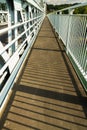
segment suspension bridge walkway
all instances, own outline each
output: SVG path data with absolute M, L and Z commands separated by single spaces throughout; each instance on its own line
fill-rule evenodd
M 2 118 L 0 126 L 2 130 L 17 130 L 19 129 L 24 130 L 28 130 L 32 129 L 37 130 L 57 130 L 62 129 L 67 130 L 71 129 L 78 130 L 87 130 L 87 97 L 81 84 L 69 60 L 65 52 L 65 50 L 64 46 L 58 38 L 54 32 L 54 30 L 51 25 L 47 17 L 46 17 L 43 22 L 37 38 L 33 46 L 30 54 L 28 55 L 26 60 L 19 75 L 17 80 L 14 85 L 11 96 L 5 111 Z

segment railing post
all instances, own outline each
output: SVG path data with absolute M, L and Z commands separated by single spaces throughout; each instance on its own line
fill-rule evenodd
M 15 8 L 14 12 L 15 24 L 17 24 L 18 20 L 17 16 L 18 18 L 18 15 L 17 10 Z M 13 49 L 14 51 L 17 50 L 18 46 L 18 40 L 17 42 L 16 40 L 15 45 L 13 45 Z M 15 39 L 17 37 L 18 33 L 18 31 L 16 27 L 14 31 L 15 31 Z
M 47 12 L 47 6 L 45 2 L 44 3 L 44 18 L 46 16 Z
M 10 4 L 9 1 L 10 0 L 6 0 L 8 11 L 8 27 L 10 28 L 12 24 L 12 23 L 14 20 L 14 15 L 13 11 L 14 9 L 13 5 L 13 1 L 10 1 Z M 12 40 L 12 30 L 9 30 L 8 33 L 8 42 L 9 44 Z M 12 54 L 12 47 L 10 47 L 8 51 L 10 57 Z
M 68 28 L 67 34 L 66 47 L 66 52 L 68 55 L 69 45 L 69 39 L 70 35 L 71 23 L 71 16 L 69 14 L 68 22 L 68 26 L 67 30 Z
M 3 23 L 3 12 L 1 15 L 1 23 Z
M 74 9 L 69 9 L 69 14 L 72 15 L 73 15 Z
M 0 110 L 3 109 L 4 104 L 9 94 L 9 93 L 13 86 L 15 82 L 15 79 L 18 73 L 21 66 L 25 61 L 26 58 L 30 52 L 32 46 L 35 40 L 42 22 L 41 16 L 43 11 L 39 4 L 33 0 L 6 0 L 8 11 L 8 27 L 5 28 L 0 31 L 0 35 L 3 35 L 4 33 L 8 33 L 8 44 L 5 44 L 7 45 L 3 47 L 3 50 L 1 47 L 0 54 L 1 58 L 4 53 L 8 51 L 7 55 L 8 54 L 11 56 L 9 57 L 8 55 L 8 59 L 4 61 L 4 63 L 0 70 L 0 78 L 3 79 L 2 88 L 0 88 Z M 36 26 L 37 24 L 37 32 L 36 30 L 34 35 L 33 33 Z M 38 15 L 37 17 L 36 13 L 36 9 L 37 9 Z M 3 61 L 1 60 L 0 60 L 1 63 Z M 18 45 L 20 42 L 20 46 Z M 22 22 L 20 20 L 21 18 Z M 26 17 L 25 15 L 26 12 Z M 22 39 L 21 41 L 19 40 Z M 3 84 L 4 83 L 6 84 Z
M 61 16 L 62 12 L 62 11 L 60 11 L 59 13 Z
M 74 9 L 69 9 L 69 13 L 68 26 L 68 30 L 67 37 L 66 48 L 66 52 L 68 55 L 69 45 L 69 39 L 70 35 L 71 23 L 71 15 L 73 15 Z
M 61 39 L 60 34 L 60 27 L 59 30 L 59 39 Z M 59 26 L 61 26 L 60 23 L 61 25 L 60 20 L 60 16 L 59 19 Z M 61 12 L 60 10 L 59 15 L 62 15 L 62 11 Z
M 31 19 L 31 6 L 29 5 L 28 7 L 29 19 Z M 30 21 L 28 25 L 30 28 Z M 30 35 L 30 31 L 29 29 L 29 33 Z
M 71 23 L 71 15 L 73 15 L 74 9 L 69 9 L 69 13 L 68 26 L 67 30 L 68 29 L 66 44 L 66 52 L 68 55 L 69 45 L 69 39 L 70 35 Z
M 82 6 L 86 6 L 87 5 L 87 1 L 86 3 L 78 5 L 77 5 L 67 8 L 66 8 L 58 11 L 56 11 L 61 13 L 59 14 L 63 14 L 61 12 L 66 10 L 69 10 L 69 14 L 67 16 L 66 14 L 64 15 L 60 15 L 59 18 L 59 30 L 57 31 L 59 34 L 59 39 L 61 35 L 62 42 L 63 40 L 65 47 L 66 45 L 66 52 L 68 55 L 81 81 L 86 91 L 87 91 L 87 44 L 86 46 L 87 40 L 86 35 L 87 31 L 86 29 L 87 21 L 87 17 L 85 13 L 85 15 L 81 15 L 81 14 L 77 16 L 78 15 L 73 15 L 74 9 Z M 53 14 L 54 16 L 55 12 L 53 13 L 48 15 L 49 18 L 53 26 L 54 19 Z M 64 33 L 67 33 L 65 36 Z M 66 29 L 65 31 L 62 29 Z M 58 24 L 58 21 L 57 22 Z

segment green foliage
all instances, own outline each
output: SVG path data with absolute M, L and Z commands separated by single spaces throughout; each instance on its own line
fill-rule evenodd
M 87 6 L 83 6 L 85 7 L 76 8 L 74 12 L 74 14 L 87 14 Z
M 60 10 L 64 8 L 68 8 L 67 7 L 71 6 L 71 4 L 65 4 L 63 5 L 54 5 L 56 6 L 52 5 L 47 5 L 47 11 L 48 13 L 53 11 L 56 10 L 54 11 L 59 10 Z
M 73 4 L 70 4 L 58 5 L 53 6 L 55 5 L 47 5 L 47 13 L 49 13 L 53 11 L 60 10 L 64 8 L 65 8 L 76 5 L 77 3 Z M 87 14 L 87 6 L 83 6 L 85 7 L 80 7 L 75 9 L 74 14 Z M 61 13 L 65 14 L 68 14 L 68 10 L 66 10 Z

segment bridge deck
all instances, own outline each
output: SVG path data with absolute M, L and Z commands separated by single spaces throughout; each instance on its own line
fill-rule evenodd
M 57 130 L 62 129 L 83 130 L 87 130 L 87 97 L 73 69 L 71 64 L 67 57 L 63 48 L 57 40 L 47 18 L 46 18 L 43 23 L 41 29 L 34 45 L 32 49 L 31 53 L 26 62 L 26 63 L 17 83 L 13 89 L 13 93 L 10 99 L 8 107 L 7 107 L 3 117 L 2 122 L 3 125 L 1 129 L 6 130 L 12 129 L 15 130 L 21 129 L 22 130 L 28 130 L 32 129 L 37 130 Z

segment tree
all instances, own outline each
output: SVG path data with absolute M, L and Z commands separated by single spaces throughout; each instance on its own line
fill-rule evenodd
M 56 10 L 60 10 L 64 8 L 65 8 L 76 5 L 77 4 L 79 3 L 74 3 L 76 4 L 71 4 L 57 5 L 53 6 L 55 5 L 47 5 L 47 9 L 48 13 L 49 13 L 55 10 L 56 12 Z M 75 9 L 74 14 L 87 14 L 87 6 L 83 6 L 85 7 L 80 7 Z M 61 13 L 65 14 L 68 14 L 68 10 L 66 10 Z
M 56 10 L 54 11 L 59 10 L 60 10 L 64 8 L 66 8 L 70 6 L 72 6 L 72 4 L 64 4 L 62 5 L 54 5 L 56 6 L 52 5 L 47 5 L 47 9 L 48 13 L 53 11 Z M 66 10 L 65 13 L 67 12 Z
M 74 12 L 74 14 L 87 14 L 87 6 L 83 6 L 85 7 L 76 8 Z

